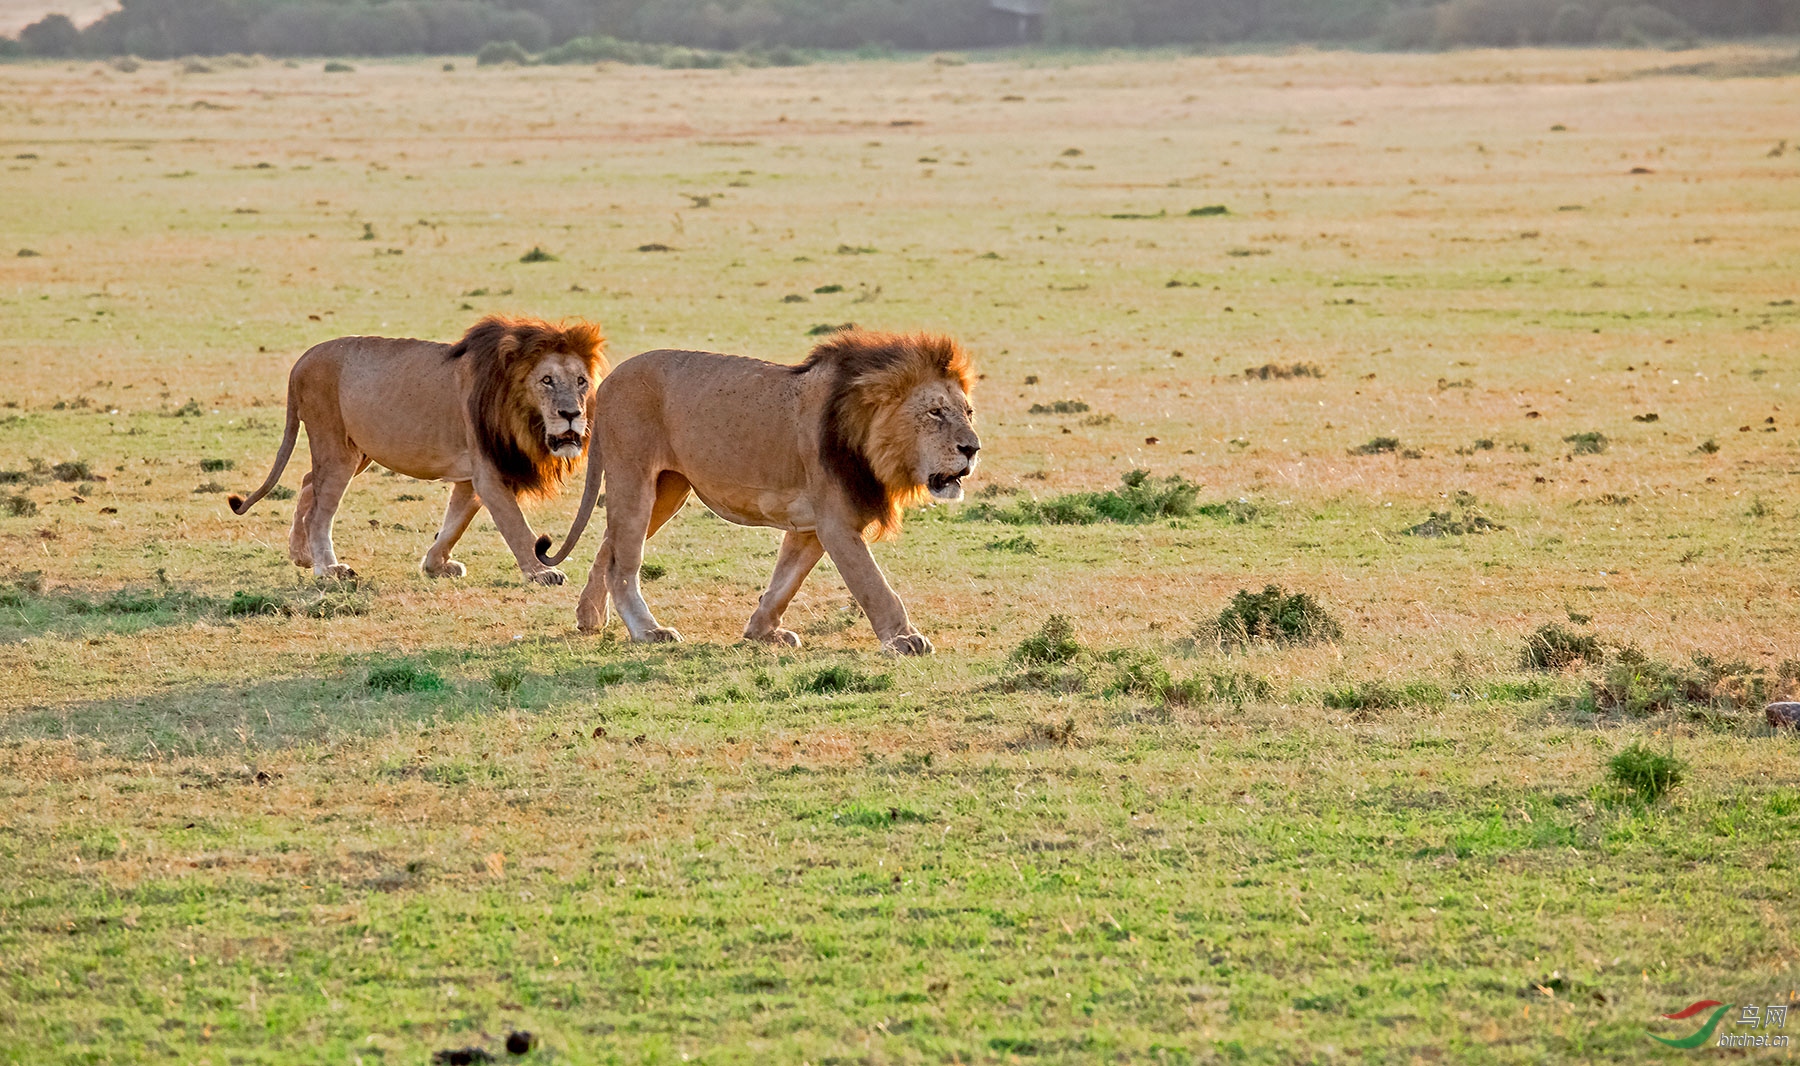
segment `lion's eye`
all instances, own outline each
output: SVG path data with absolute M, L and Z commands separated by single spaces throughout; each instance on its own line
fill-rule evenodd
M 942 409 L 932 409 L 929 413 L 930 417 L 938 421 L 942 421 L 946 420 L 947 416 L 946 412 Z
M 541 380 L 541 382 L 544 386 L 549 387 L 554 385 L 554 381 L 552 376 L 546 375 Z
M 578 388 L 585 389 L 590 382 L 584 377 L 578 379 Z

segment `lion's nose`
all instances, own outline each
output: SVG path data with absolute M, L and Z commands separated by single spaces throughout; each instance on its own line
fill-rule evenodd
M 566 420 L 572 423 L 581 416 L 582 411 L 577 410 L 572 411 L 559 411 L 558 414 Z
M 978 442 L 973 444 L 962 444 L 958 446 L 958 450 L 966 459 L 973 460 L 980 449 Z

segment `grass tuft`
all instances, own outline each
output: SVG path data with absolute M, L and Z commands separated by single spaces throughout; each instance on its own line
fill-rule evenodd
M 1054 414 L 1059 415 L 1084 413 L 1089 411 L 1090 407 L 1087 403 L 1077 400 L 1058 400 L 1047 404 L 1043 403 L 1033 403 L 1027 413 L 1035 415 Z
M 1075 659 L 1084 650 L 1077 639 L 1075 625 L 1066 615 L 1052 614 L 1037 631 L 1023 640 L 1013 651 L 1011 658 L 1014 662 L 1034 664 L 1066 663 Z
M 522 255 L 519 261 L 525 263 L 553 262 L 558 261 L 558 257 L 535 245 L 531 249 Z
M 449 686 L 443 677 L 435 672 L 410 660 L 402 659 L 371 665 L 366 681 L 366 686 L 377 691 L 398 692 L 429 692 L 446 690 Z
M 1400 447 L 1400 439 L 1389 436 L 1376 436 L 1363 444 L 1349 449 L 1349 454 L 1363 456 L 1392 453 L 1397 451 Z
M 84 460 L 76 460 L 54 464 L 51 468 L 51 473 L 57 480 L 65 482 L 73 482 L 92 481 L 95 475 L 89 463 Z
M 1647 802 L 1655 802 L 1680 785 L 1685 778 L 1688 767 L 1684 762 L 1672 754 L 1657 752 L 1645 747 L 1640 743 L 1634 743 L 1613 756 L 1608 765 L 1608 777 L 1617 785 L 1634 793 Z
M 848 693 L 862 693 L 884 691 L 892 687 L 895 678 L 890 674 L 864 674 L 851 665 L 834 664 L 801 676 L 794 681 L 793 691 L 825 695 Z

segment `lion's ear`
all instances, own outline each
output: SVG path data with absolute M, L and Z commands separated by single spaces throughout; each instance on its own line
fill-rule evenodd
M 510 362 L 520 351 L 522 347 L 521 339 L 515 331 L 509 330 L 501 335 L 495 346 L 495 355 L 504 362 Z

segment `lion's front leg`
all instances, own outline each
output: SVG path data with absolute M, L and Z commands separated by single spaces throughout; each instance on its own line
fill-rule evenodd
M 478 463 L 472 483 L 473 492 L 487 508 L 504 541 L 513 553 L 522 572 L 530 582 L 545 585 L 561 585 L 567 579 L 562 571 L 539 563 L 536 552 L 536 537 L 518 504 L 516 497 L 500 480 L 499 476 L 484 463 Z
M 783 615 L 806 577 L 824 554 L 824 547 L 814 533 L 788 532 L 784 537 L 769 587 L 762 596 L 745 629 L 744 639 L 798 647 L 801 642 L 797 633 L 779 626 Z
M 904 605 L 887 581 L 859 531 L 828 529 L 822 524 L 817 535 L 849 589 L 870 621 L 885 651 L 900 655 L 927 655 L 934 651 L 932 644 L 910 623 Z
M 442 529 L 420 563 L 421 572 L 430 577 L 463 577 L 467 571 L 464 565 L 449 558 L 450 552 L 483 505 L 471 482 L 456 482 L 447 505 Z

